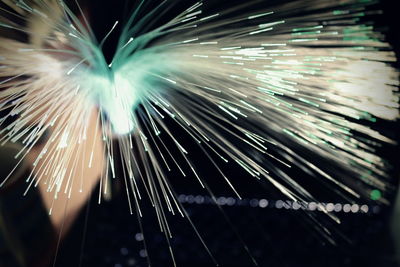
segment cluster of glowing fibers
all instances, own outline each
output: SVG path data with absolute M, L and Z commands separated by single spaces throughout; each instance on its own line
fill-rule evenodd
M 384 157 L 375 153 L 379 148 L 396 144 L 384 130 L 372 124 L 379 120 L 391 123 L 399 118 L 398 71 L 392 66 L 396 58 L 383 33 L 375 29 L 368 15 L 377 13 L 372 8 L 377 1 L 342 0 L 282 1 L 271 6 L 268 1 L 245 1 L 211 13 L 213 1 L 200 1 L 188 7 L 186 1 L 164 1 L 151 6 L 152 1 L 137 1 L 129 17 L 110 26 L 110 31 L 99 43 L 82 13 L 73 13 L 63 1 L 21 1 L 2 1 L 9 9 L 0 9 L 0 77 L 1 143 L 21 142 L 24 148 L 15 156 L 22 162 L 42 136 L 49 135 L 33 166 L 27 181 L 27 190 L 43 182 L 56 199 L 59 194 L 73 195 L 73 185 L 84 181 L 83 175 L 76 173 L 79 165 L 91 169 L 96 164 L 105 167 L 100 179 L 99 203 L 109 189 L 109 178 L 119 176 L 125 182 L 130 212 L 136 211 L 141 216 L 141 201 L 147 197 L 154 207 L 161 228 L 168 240 L 172 235 L 166 214 L 178 214 L 188 218 L 186 211 L 178 201 L 169 177 L 177 174 L 195 179 L 199 185 L 213 195 L 201 173 L 202 164 L 214 166 L 218 176 L 241 199 L 241 193 L 234 181 L 223 170 L 237 168 L 255 179 L 276 188 L 290 201 L 313 202 L 318 194 L 293 175 L 292 169 L 300 169 L 346 201 L 365 200 L 388 203 L 387 194 L 392 188 L 388 173 L 390 167 Z M 122 28 L 115 54 L 111 62 L 106 62 L 101 48 L 116 27 Z M 210 161 L 204 164 L 191 155 L 200 150 Z M 331 233 L 318 223 L 315 228 L 329 238 Z M 29 41 L 17 39 L 19 31 L 29 35 Z M 336 222 L 340 221 L 336 215 L 324 210 L 325 214 Z M 187 136 L 193 140 L 193 146 L 184 145 Z M 176 127 L 187 133 L 185 137 L 175 131 Z M 18 21 L 22 16 L 28 23 L 21 25 Z M 117 169 L 121 169 L 124 174 L 118 175 Z M 10 174 L 0 185 L 6 184 Z

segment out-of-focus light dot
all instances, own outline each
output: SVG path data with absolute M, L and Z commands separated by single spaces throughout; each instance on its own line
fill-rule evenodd
M 184 202 L 186 198 L 186 195 L 182 194 L 178 196 L 178 198 L 179 202 Z
M 361 211 L 365 212 L 363 213 L 368 213 L 369 209 L 370 208 L 366 205 L 362 205 L 361 207 Z
M 336 204 L 335 204 L 334 208 L 335 212 L 340 212 L 342 209 L 342 205 L 338 203 Z
M 135 240 L 138 241 L 143 241 L 144 239 L 144 237 L 142 233 L 136 233 L 135 236 Z
M 133 258 L 130 258 L 127 262 L 128 266 L 135 266 L 136 262 L 137 261 Z
M 375 189 L 373 190 L 372 190 L 370 194 L 370 198 L 373 200 L 379 200 L 382 196 L 381 191 L 376 189 Z
M 227 200 L 228 201 L 226 201 L 228 206 L 233 206 L 235 203 L 236 202 L 234 198 L 230 197 L 228 197 Z
M 200 195 L 199 195 L 195 197 L 195 202 L 198 204 L 203 204 L 204 202 L 204 197 Z
M 359 210 L 359 205 L 355 204 L 354 203 L 351 207 L 351 211 L 354 213 L 357 213 Z
M 308 206 L 309 210 L 312 211 L 316 210 L 317 206 L 318 205 L 314 202 L 310 202 Z
M 351 211 L 351 205 L 349 204 L 345 204 L 343 207 L 343 211 L 347 213 Z
M 277 202 L 276 200 L 275 206 L 276 208 L 281 209 L 283 206 L 284 202 L 282 200 L 278 200 Z
M 318 203 L 317 205 L 318 211 L 324 211 L 325 209 L 325 204 L 323 203 Z
M 294 201 L 292 205 L 292 207 L 295 211 L 296 210 L 300 209 L 301 205 L 298 203 L 300 202 Z
M 143 249 L 139 251 L 139 255 L 144 258 L 147 257 L 147 253 L 146 250 Z
M 256 199 L 251 199 L 249 204 L 250 204 L 251 207 L 258 207 L 259 205 L 259 201 Z
M 190 204 L 193 204 L 194 202 L 194 196 L 192 195 L 188 195 L 186 198 L 186 202 Z
M 115 267 L 122 267 L 122 265 L 118 263 L 113 266 Z
M 259 202 L 259 207 L 264 208 L 268 206 L 268 201 L 265 199 L 261 199 Z
M 334 209 L 334 204 L 333 203 L 329 203 L 326 205 L 326 209 L 328 212 L 332 212 Z
M 226 205 L 227 202 L 225 197 L 219 197 L 217 200 L 218 205 Z
M 285 201 L 283 204 L 283 207 L 286 209 L 290 209 L 291 207 L 291 203 L 289 201 Z
M 129 250 L 127 248 L 123 247 L 120 249 L 121 256 L 122 255 L 124 255 L 125 256 L 129 254 Z

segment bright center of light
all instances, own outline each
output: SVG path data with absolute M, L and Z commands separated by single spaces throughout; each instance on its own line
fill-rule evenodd
M 94 92 L 96 100 L 100 106 L 102 111 L 106 114 L 112 126 L 113 132 L 119 135 L 123 135 L 131 133 L 135 127 L 133 117 L 134 109 L 138 102 L 138 91 L 132 83 L 121 74 L 115 73 L 113 82 L 112 80 L 102 77 L 95 77 L 93 92 Z

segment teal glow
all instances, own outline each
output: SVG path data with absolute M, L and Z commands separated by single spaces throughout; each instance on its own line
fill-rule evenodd
M 146 16 L 140 19 L 137 16 L 141 5 L 146 1 L 142 0 L 139 6 L 126 23 L 122 31 L 118 45 L 113 59 L 111 63 L 105 61 L 102 51 L 102 44 L 108 36 L 99 44 L 95 42 L 88 44 L 91 52 L 82 51 L 82 54 L 86 55 L 91 66 L 95 66 L 91 71 L 85 82 L 89 97 L 99 108 L 106 117 L 112 127 L 113 132 L 118 135 L 123 135 L 132 133 L 135 129 L 135 111 L 140 103 L 150 95 L 158 92 L 167 82 L 169 87 L 176 82 L 168 78 L 179 66 L 178 59 L 174 60 L 175 55 L 170 56 L 168 53 L 168 45 L 156 45 L 150 48 L 148 44 L 164 34 L 164 30 L 169 27 L 164 26 L 144 34 L 139 32 L 145 25 L 151 23 L 151 15 L 155 14 L 164 6 L 161 4 Z
M 157 92 L 167 83 L 173 83 L 168 80 L 169 74 L 173 69 L 174 64 L 163 55 L 149 49 L 150 50 L 143 50 L 134 54 L 124 60 L 119 59 L 114 63 L 119 63 L 108 67 L 98 68 L 90 74 L 87 80 L 89 86 L 87 86 L 90 98 L 94 101 L 111 124 L 113 132 L 118 135 L 124 135 L 133 132 L 135 128 L 135 122 L 134 113 L 139 104 L 150 95 Z
M 112 126 L 113 131 L 119 135 L 129 134 L 134 128 L 133 111 L 139 101 L 137 89 L 129 80 L 128 78 L 120 74 L 116 73 L 113 75 L 108 76 L 102 75 L 93 75 L 90 80 L 90 95 L 92 100 L 96 102 L 102 112 L 106 115 Z

